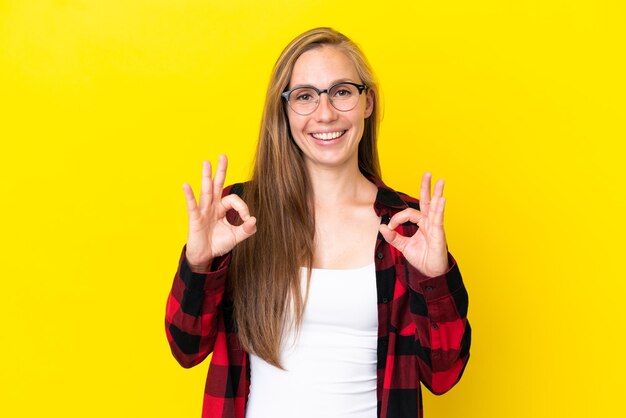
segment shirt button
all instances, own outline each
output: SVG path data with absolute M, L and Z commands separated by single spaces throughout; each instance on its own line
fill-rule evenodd
M 378 252 L 377 255 L 378 259 L 382 259 L 384 258 L 384 254 L 382 252 Z
M 439 328 L 437 324 L 433 324 L 432 327 L 434 330 L 438 330 Z
M 426 289 L 427 292 L 431 292 L 434 288 L 431 286 L 427 286 Z
M 387 299 L 386 297 L 382 299 L 382 303 L 384 304 L 388 303 L 388 297 Z

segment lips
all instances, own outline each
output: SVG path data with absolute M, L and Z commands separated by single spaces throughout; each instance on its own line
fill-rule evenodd
M 343 131 L 327 132 L 317 132 L 309 134 L 313 137 L 313 138 L 324 141 L 328 141 L 336 139 L 340 137 L 344 134 L 345 134 L 346 130 L 341 130 Z

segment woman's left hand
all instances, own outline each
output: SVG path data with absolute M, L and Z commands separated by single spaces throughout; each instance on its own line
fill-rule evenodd
M 438 276 L 447 272 L 449 267 L 445 234 L 443 224 L 445 201 L 443 196 L 444 180 L 439 180 L 436 184 L 431 198 L 431 173 L 426 172 L 422 178 L 420 197 L 420 210 L 408 208 L 394 215 L 387 225 L 382 224 L 379 229 L 385 240 L 400 251 L 408 262 L 425 276 L 430 277 Z M 419 227 L 416 233 L 410 237 L 404 236 L 393 230 L 404 222 L 413 222 Z

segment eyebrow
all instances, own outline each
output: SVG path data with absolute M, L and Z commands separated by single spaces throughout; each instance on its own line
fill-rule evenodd
M 359 84 L 363 84 L 358 81 L 353 80 L 349 78 L 341 78 L 343 79 L 339 79 L 332 82 L 326 87 L 324 88 L 327 88 L 336 84 L 346 82 L 350 82 Z M 315 86 L 311 84 L 297 84 L 293 86 L 287 86 L 287 90 L 292 90 L 298 88 L 310 87 L 314 87 L 320 89 L 320 88 Z

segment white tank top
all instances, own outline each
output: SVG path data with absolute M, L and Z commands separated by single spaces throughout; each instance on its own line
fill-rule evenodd
M 246 418 L 376 418 L 377 414 L 376 380 L 378 319 L 375 268 L 373 264 L 359 269 L 313 269 L 308 299 L 300 332 L 297 338 L 293 332 L 288 333 L 282 346 L 281 359 L 285 371 L 275 367 L 250 353 L 251 382 L 246 414 Z M 302 269 L 303 290 L 306 283 L 306 269 Z

